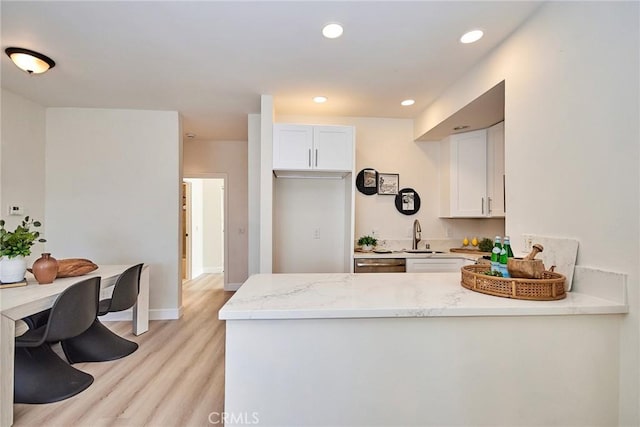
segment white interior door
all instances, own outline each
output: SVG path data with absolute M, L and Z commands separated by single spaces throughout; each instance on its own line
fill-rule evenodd
M 192 250 L 191 243 L 191 223 L 192 225 L 191 216 L 191 184 L 185 180 L 182 185 L 183 193 L 182 216 L 183 229 L 182 236 L 182 243 L 183 247 L 182 252 L 182 265 L 181 267 L 183 272 L 182 276 L 184 280 L 189 280 L 192 278 L 191 257 Z
M 223 273 L 225 289 L 228 283 L 228 258 L 226 254 L 228 246 L 228 238 L 226 234 L 228 217 L 227 210 L 227 204 L 225 189 L 227 178 L 226 174 L 212 174 L 204 174 L 190 175 L 184 179 L 191 184 L 190 211 L 191 232 L 189 233 L 191 253 L 188 265 L 192 265 L 191 278 L 194 278 L 203 273 Z
M 224 272 L 225 258 L 226 256 L 224 248 L 225 244 L 225 231 L 226 233 L 225 226 L 226 221 L 225 218 L 225 193 L 224 180 L 222 183 L 220 194 L 220 221 L 218 226 L 221 230 L 220 248 L 221 258 L 221 264 L 223 267 L 223 273 L 227 274 L 225 270 Z

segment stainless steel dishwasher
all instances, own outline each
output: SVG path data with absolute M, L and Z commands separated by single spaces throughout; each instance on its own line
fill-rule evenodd
M 354 261 L 354 273 L 376 273 L 399 272 L 406 272 L 406 258 L 356 258 Z

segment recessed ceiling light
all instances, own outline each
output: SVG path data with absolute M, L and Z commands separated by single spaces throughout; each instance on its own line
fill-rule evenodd
M 481 30 L 473 30 L 466 33 L 460 38 L 460 42 L 465 44 L 472 43 L 476 42 L 477 41 L 483 37 L 483 31 Z
M 328 99 L 327 97 L 323 96 L 317 96 L 313 98 L 313 101 L 316 103 L 323 103 L 327 101 Z
M 340 37 L 343 33 L 343 27 L 338 23 L 329 23 L 323 27 L 322 32 L 323 36 L 330 39 L 334 39 Z
M 410 106 L 414 104 L 416 102 L 412 99 L 405 99 L 407 100 L 403 100 L 401 103 L 402 106 Z
M 191 132 L 189 132 L 185 134 L 186 137 L 190 139 L 192 139 L 196 137 L 196 134 Z
M 457 126 L 452 129 L 455 131 L 461 130 L 469 128 L 469 125 L 459 125 L 461 126 Z

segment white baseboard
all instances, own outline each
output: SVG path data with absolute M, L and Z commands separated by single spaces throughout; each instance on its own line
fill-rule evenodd
M 224 286 L 224 290 L 227 291 L 236 291 L 241 287 L 242 283 L 228 283 Z
M 182 316 L 183 310 L 182 306 L 178 309 L 149 309 L 149 320 L 174 320 L 178 319 Z M 119 312 L 112 312 L 100 317 L 101 321 L 132 321 L 132 311 L 131 309 Z
M 210 274 L 211 274 L 223 273 L 223 267 L 204 267 L 203 269 L 203 273 Z

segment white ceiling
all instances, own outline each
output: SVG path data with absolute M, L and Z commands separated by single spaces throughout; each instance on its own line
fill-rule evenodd
M 259 113 L 261 94 L 273 94 L 276 114 L 413 118 L 515 29 L 539 6 L 541 2 L 429 1 L 344 2 L 324 1 L 314 2 L 166 1 L 144 2 L 31 2 L 3 0 L 1 4 L 1 30 L 2 50 L 10 46 L 23 47 L 44 53 L 56 61 L 56 67 L 44 75 L 30 76 L 15 67 L 6 55 L 2 55 L 2 87 L 45 106 L 56 107 L 84 107 L 177 110 L 183 115 L 183 131 L 195 133 L 198 140 L 247 140 L 247 113 Z M 344 36 L 335 40 L 324 39 L 320 34 L 323 24 L 335 21 L 345 26 Z M 482 27 L 486 36 L 475 44 L 463 45 L 457 41 L 466 30 Z M 314 95 L 326 95 L 330 100 L 320 106 L 310 101 Z M 401 107 L 399 102 L 407 97 L 417 100 L 413 107 Z

